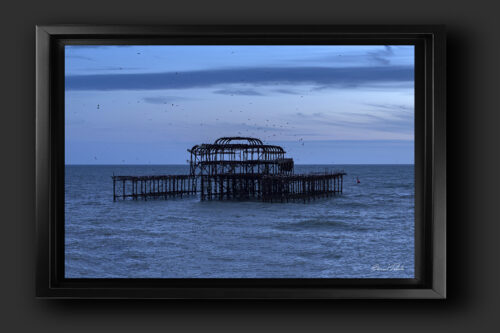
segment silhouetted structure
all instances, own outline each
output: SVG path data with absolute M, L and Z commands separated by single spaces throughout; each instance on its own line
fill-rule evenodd
M 284 149 L 280 146 L 263 144 L 259 139 L 247 137 L 225 137 L 217 139 L 213 144 L 205 144 L 197 145 L 187 150 L 190 154 L 190 175 L 127 176 L 113 176 L 113 199 L 162 198 L 166 199 L 170 196 L 179 196 L 200 193 L 201 200 L 245 200 L 256 199 L 268 202 L 287 202 L 291 200 L 299 200 L 308 201 L 312 198 L 342 193 L 344 171 L 307 174 L 294 174 L 294 162 L 292 158 L 286 158 Z

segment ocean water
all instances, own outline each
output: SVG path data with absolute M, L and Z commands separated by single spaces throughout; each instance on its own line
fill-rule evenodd
M 275 203 L 220 201 L 199 201 L 199 195 L 166 200 L 113 201 L 111 175 L 188 174 L 188 166 L 164 165 L 85 166 L 67 165 L 65 176 L 65 277 L 70 278 L 414 278 L 414 165 L 296 165 L 295 173 L 304 173 L 342 168 L 348 174 L 344 178 L 344 193 L 338 196 L 313 200 L 308 203 Z M 362 183 L 356 183 L 357 176 Z

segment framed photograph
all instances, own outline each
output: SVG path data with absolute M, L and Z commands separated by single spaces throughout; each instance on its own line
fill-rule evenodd
M 37 297 L 68 298 L 446 298 L 446 149 L 445 116 L 445 31 L 443 26 L 38 26 L 37 31 L 36 191 L 37 215 Z

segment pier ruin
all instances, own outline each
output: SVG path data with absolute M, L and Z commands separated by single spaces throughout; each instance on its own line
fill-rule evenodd
M 206 144 L 196 145 L 190 149 L 189 174 L 182 175 L 123 176 L 113 175 L 113 200 L 125 199 L 165 199 L 200 194 L 200 200 L 259 200 L 265 202 L 309 201 L 316 198 L 336 195 L 343 192 L 343 171 L 327 171 L 319 173 L 301 174 L 294 174 L 294 160 L 285 156 L 286 152 L 281 146 L 264 144 L 260 139 L 247 137 L 223 137 L 218 139 L 212 144 Z

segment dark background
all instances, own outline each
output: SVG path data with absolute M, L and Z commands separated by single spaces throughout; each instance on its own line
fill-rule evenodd
M 99 1 L 18 1 L 14 4 L 2 3 L 1 82 L 1 133 L 2 150 L 0 244 L 2 265 L 0 327 L 9 329 L 4 331 L 82 332 L 93 331 L 114 332 L 202 330 L 257 331 L 263 330 L 364 332 L 368 331 L 387 332 L 487 332 L 499 327 L 499 223 L 498 207 L 500 203 L 498 175 L 500 91 L 499 10 L 493 1 L 467 1 L 462 4 L 455 0 L 438 1 L 434 0 L 394 1 L 376 0 L 314 1 L 251 1 L 185 0 L 172 2 L 143 0 Z M 35 180 L 35 24 L 74 24 L 447 24 L 448 31 L 448 299 L 443 301 L 238 301 L 131 301 L 38 300 L 34 298 L 35 218 L 34 186 Z

